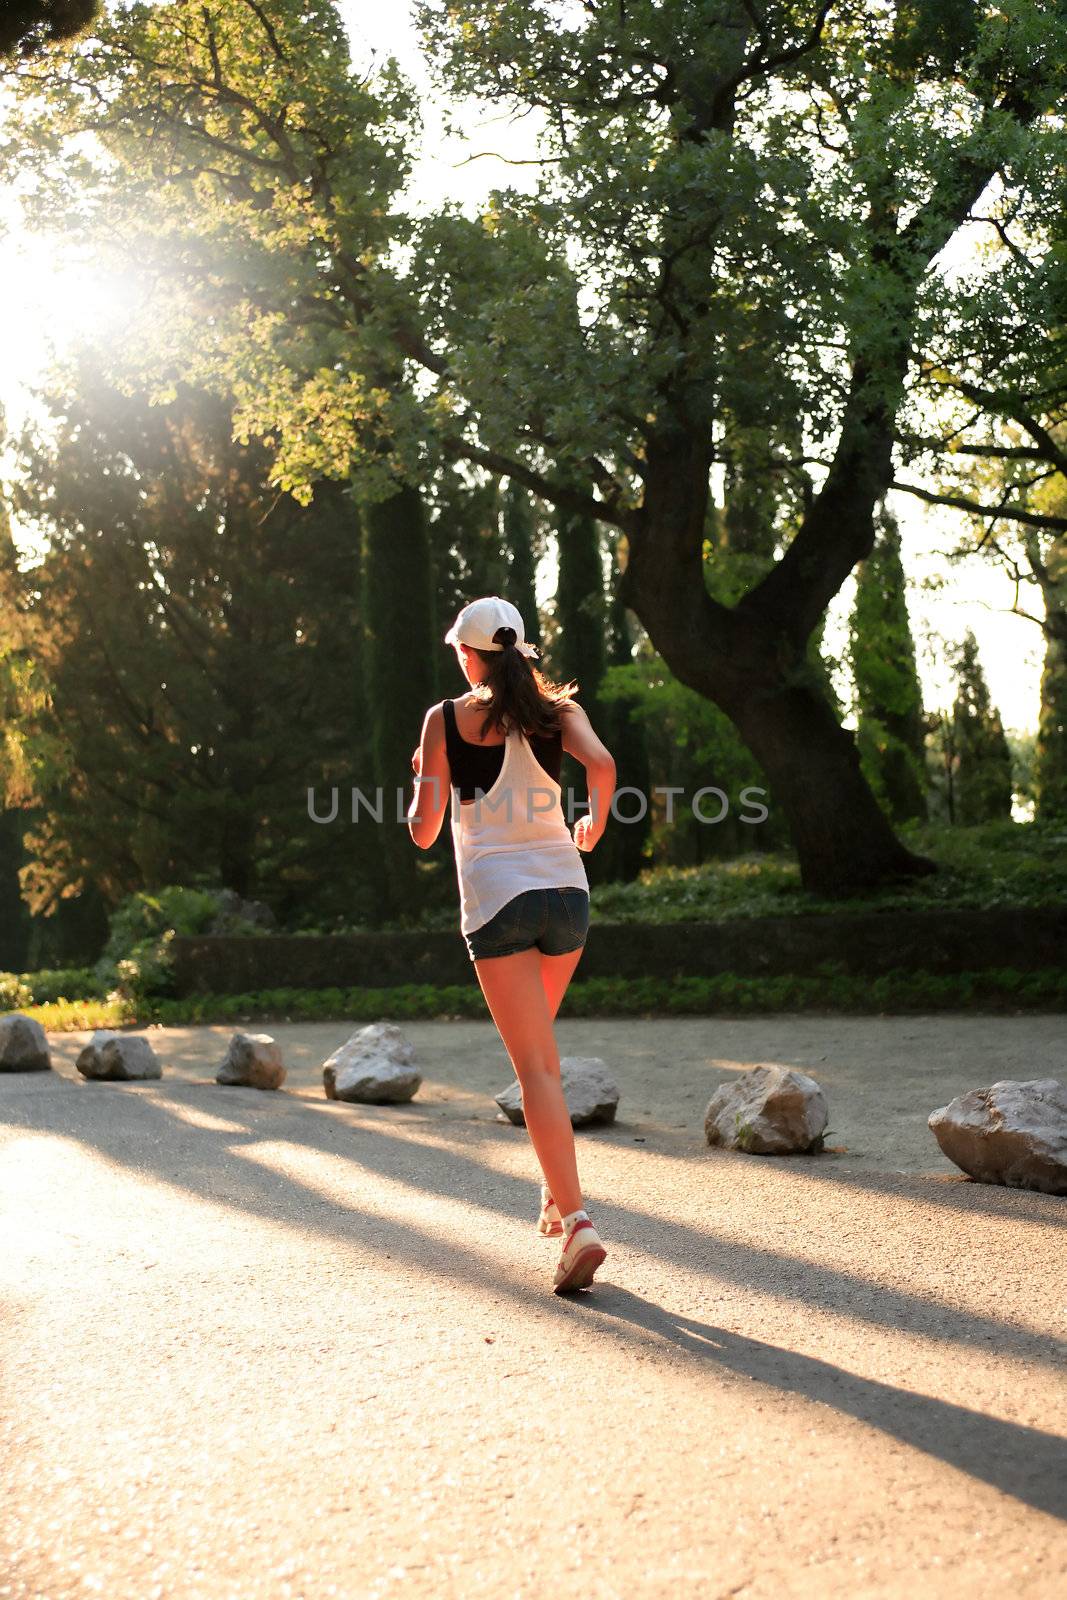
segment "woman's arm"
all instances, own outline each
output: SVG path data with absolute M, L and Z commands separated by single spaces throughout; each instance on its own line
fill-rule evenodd
M 563 749 L 585 767 L 591 813 L 578 819 L 574 828 L 575 843 L 581 851 L 591 851 L 603 834 L 610 814 L 610 806 L 615 787 L 616 771 L 614 759 L 593 729 L 585 710 L 574 701 L 561 704 Z
M 451 777 L 446 748 L 443 708 L 439 704 L 430 708 L 425 716 L 419 746 L 412 757 L 415 773 L 415 791 L 407 813 L 409 832 L 414 843 L 421 849 L 429 849 L 436 842 L 451 799 Z

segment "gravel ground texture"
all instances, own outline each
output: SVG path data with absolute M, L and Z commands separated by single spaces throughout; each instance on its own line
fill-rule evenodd
M 560 1022 L 562 1052 L 603 1057 L 623 1089 L 617 1123 L 577 1135 L 589 1208 L 610 1249 L 594 1289 L 566 1300 L 549 1292 L 558 1245 L 535 1234 L 539 1182 L 525 1131 L 498 1122 L 492 1096 L 512 1075 L 491 1022 L 404 1024 L 426 1076 L 417 1100 L 403 1107 L 366 1107 L 325 1100 L 320 1064 L 353 1030 L 342 1024 L 251 1026 L 281 1043 L 290 1077 L 278 1093 L 215 1084 L 232 1027 L 149 1028 L 165 1077 L 142 1085 L 82 1081 L 73 1064 L 86 1034 L 54 1035 L 52 1073 L 0 1074 L 0 1596 L 5 1600 L 378 1600 L 454 1596 L 469 1600 L 640 1600 L 644 1597 L 1061 1596 L 1067 1592 L 1066 1200 L 969 1183 L 940 1154 L 925 1117 L 956 1094 L 1007 1077 L 1067 1076 L 1067 1029 L 1059 1016 L 804 1017 Z M 820 1156 L 759 1158 L 706 1147 L 703 1108 L 719 1083 L 761 1061 L 799 1067 L 819 1080 L 830 1103 L 829 1148 Z

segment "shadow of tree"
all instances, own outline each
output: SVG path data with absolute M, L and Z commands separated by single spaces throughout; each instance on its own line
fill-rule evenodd
M 694 1358 L 714 1361 L 863 1420 L 1042 1510 L 1064 1514 L 1064 1440 L 848 1373 L 839 1367 L 671 1313 L 606 1280 L 589 1296 L 562 1301 L 500 1263 L 492 1266 L 460 1242 L 398 1218 L 325 1197 L 311 1184 L 247 1157 L 257 1144 L 283 1142 L 352 1162 L 366 1171 L 432 1196 L 459 1199 L 488 1213 L 532 1222 L 533 1177 L 520 1179 L 495 1169 L 473 1147 L 516 1135 L 492 1123 L 441 1122 L 447 1145 L 405 1137 L 389 1127 L 398 1110 L 358 1107 L 180 1080 L 151 1085 L 76 1083 L 58 1077 L 32 1094 L 0 1094 L 0 1125 L 62 1134 L 80 1141 L 119 1166 L 214 1204 L 224 1204 L 336 1244 L 371 1247 L 430 1277 L 506 1294 L 514 1303 L 567 1324 L 575 1309 L 612 1319 L 625 1337 L 653 1333 Z M 966 1348 L 982 1340 L 1014 1359 L 1059 1367 L 1067 1347 L 989 1315 L 978 1315 L 844 1271 L 750 1244 L 630 1206 L 607 1202 L 596 1209 L 605 1233 L 679 1268 L 809 1307 Z M 179 1120 L 183 1104 L 225 1120 L 225 1130 Z M 117 1096 L 122 1096 L 122 1118 L 113 1115 Z M 175 1140 L 180 1131 L 184 1156 L 178 1158 Z

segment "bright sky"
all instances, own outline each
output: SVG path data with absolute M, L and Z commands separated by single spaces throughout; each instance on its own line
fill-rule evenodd
M 1007 728 L 1022 732 L 1036 727 L 1043 640 L 1036 624 L 1011 614 L 1013 588 L 1008 577 L 975 556 L 949 570 L 939 553 L 955 544 L 959 525 L 955 514 L 899 494 L 894 507 L 902 527 L 911 612 L 928 710 L 951 703 L 950 675 L 936 647 L 937 636 L 957 642 L 968 627 L 974 631 L 993 696 Z M 121 316 L 130 288 L 120 281 L 101 279 L 62 261 L 56 242 L 32 237 L 19 227 L 12 199 L 0 197 L 0 293 L 9 312 L 4 333 L 4 365 L 0 373 L 0 400 L 15 431 L 31 407 L 29 389 L 43 375 L 52 349 L 60 350 L 87 327 L 104 332 L 110 320 Z M 510 124 L 496 108 L 465 107 L 461 119 L 463 137 L 447 137 L 439 107 L 433 104 L 406 0 L 371 6 L 364 0 L 339 0 L 358 64 L 394 55 L 425 94 L 423 152 L 414 177 L 419 206 L 431 208 L 447 197 L 474 208 L 494 185 L 532 183 L 536 168 L 508 165 L 484 151 L 520 160 L 535 150 L 536 130 L 532 119 Z M 841 653 L 852 588 L 850 582 L 832 605 L 826 642 L 833 653 Z M 941 592 L 932 593 L 919 587 L 925 578 L 947 577 Z M 1039 601 L 1027 595 L 1027 609 L 1038 609 Z M 17 530 L 27 544 L 29 530 Z

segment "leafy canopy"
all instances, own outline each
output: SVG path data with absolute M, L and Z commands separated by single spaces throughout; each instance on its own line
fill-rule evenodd
M 625 5 L 532 0 L 429 0 L 416 8 L 429 59 L 444 90 L 540 117 L 543 175 L 532 193 L 501 189 L 476 218 L 451 205 L 418 218 L 404 196 L 417 136 L 416 98 L 393 63 L 359 78 L 336 7 L 324 0 L 174 0 L 167 4 L 113 4 L 95 36 L 52 64 L 21 69 L 20 145 L 30 133 L 38 213 L 139 264 L 150 291 L 115 359 L 164 398 L 179 378 L 234 393 L 238 428 L 271 441 L 278 484 L 306 497 L 316 476 L 358 472 L 366 493 L 383 493 L 394 476 L 420 477 L 430 457 L 450 454 L 515 474 L 543 491 L 553 463 L 581 465 L 600 516 L 623 526 L 642 497 L 650 433 L 671 407 L 714 439 L 719 460 L 760 429 L 769 441 L 766 470 L 805 473 L 824 464 L 850 398 L 856 345 L 863 344 L 866 383 L 894 406 L 903 398 L 896 352 L 907 329 L 917 354 L 959 338 L 959 317 L 947 322 L 937 254 L 956 229 L 967 174 L 998 171 L 1002 207 L 1033 182 L 1035 161 L 1063 136 L 1049 113 L 1060 92 L 1067 34 L 1061 1 L 742 4 L 726 0 L 629 0 Z M 781 418 L 805 437 L 789 460 L 774 448 Z M 1003 305 L 995 269 L 983 285 L 985 322 Z

